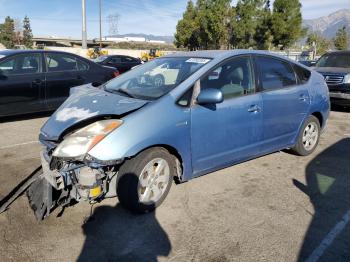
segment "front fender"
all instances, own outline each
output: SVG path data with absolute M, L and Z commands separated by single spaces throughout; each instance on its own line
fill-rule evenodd
M 192 172 L 190 148 L 190 110 L 187 108 L 183 108 L 176 105 L 174 99 L 170 96 L 166 96 L 158 101 L 151 103 L 143 108 L 130 114 L 123 118 L 124 123 L 117 129 L 106 137 L 89 152 L 91 156 L 103 161 L 120 159 L 132 157 L 147 148 L 157 145 L 167 145 L 175 149 L 182 158 L 183 172 L 183 179 L 186 180 L 191 176 Z

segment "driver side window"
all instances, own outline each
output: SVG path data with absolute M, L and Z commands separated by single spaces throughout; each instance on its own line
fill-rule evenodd
M 238 57 L 230 60 L 221 65 L 213 70 L 203 78 L 200 80 L 200 84 L 201 90 L 208 88 L 220 89 L 223 93 L 224 99 L 228 99 L 242 96 L 254 93 L 255 91 L 255 86 L 252 65 L 250 57 Z

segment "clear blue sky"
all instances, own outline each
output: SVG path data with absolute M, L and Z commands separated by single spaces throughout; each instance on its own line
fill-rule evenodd
M 181 16 L 186 6 L 187 0 L 102 0 L 103 6 L 103 15 L 104 19 L 110 14 L 118 13 L 120 17 L 118 29 L 120 34 L 129 33 L 142 33 L 160 35 L 173 35 L 178 20 Z M 81 37 L 81 0 L 0 0 L 0 22 L 5 16 L 9 15 L 14 18 L 18 18 L 22 19 L 27 14 L 31 20 L 32 27 L 34 35 L 39 36 L 62 36 Z M 350 0 L 302 0 L 303 8 L 302 10 L 304 19 L 316 18 L 330 13 L 339 9 L 350 8 Z M 98 0 L 86 0 L 87 6 L 88 34 L 88 38 L 98 37 L 99 33 L 98 18 Z M 108 24 L 106 20 L 103 23 L 103 35 L 108 34 Z

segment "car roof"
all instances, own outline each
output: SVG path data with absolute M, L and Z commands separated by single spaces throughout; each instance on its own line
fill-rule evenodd
M 256 54 L 273 56 L 279 58 L 293 62 L 295 62 L 285 57 L 266 51 L 257 50 L 239 49 L 236 49 L 232 50 L 206 50 L 196 51 L 180 52 L 176 52 L 166 55 L 166 57 L 188 57 L 201 58 L 222 59 L 228 58 L 236 55 L 251 54 Z
M 47 52 L 54 53 L 63 53 L 75 55 L 75 54 L 63 51 L 50 50 L 34 49 L 23 50 L 19 49 L 5 49 L 0 51 L 0 55 L 4 55 L 6 56 L 16 54 L 36 53 L 43 53 Z

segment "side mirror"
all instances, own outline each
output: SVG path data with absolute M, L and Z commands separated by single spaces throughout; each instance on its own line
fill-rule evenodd
M 94 87 L 97 87 L 103 84 L 99 82 L 93 82 L 90 84 Z
M 223 102 L 223 94 L 221 90 L 212 88 L 207 88 L 209 89 L 205 89 L 200 92 L 197 98 L 197 103 L 201 105 L 210 104 L 217 104 Z

